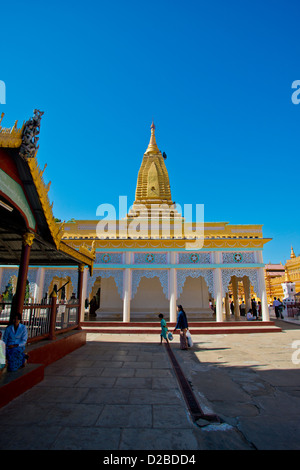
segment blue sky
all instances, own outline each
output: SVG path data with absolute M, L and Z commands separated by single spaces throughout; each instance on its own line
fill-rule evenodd
M 265 246 L 264 262 L 286 262 L 292 244 L 296 254 L 300 254 L 299 183 L 300 106 L 292 103 L 292 81 L 300 79 L 299 40 L 299 2 L 289 0 L 223 0 L 97 1 L 17 1 L 1 5 L 1 55 L 0 78 L 6 85 L 6 104 L 0 106 L 5 115 L 2 125 L 10 128 L 17 118 L 20 124 L 31 116 L 35 107 L 45 112 L 42 121 L 38 158 L 41 168 L 46 163 L 45 182 L 51 181 L 50 200 L 54 201 L 53 214 L 60 219 L 96 219 L 97 206 L 103 202 L 117 206 L 119 195 L 127 195 L 129 206 L 134 200 L 137 174 L 150 137 L 150 124 L 154 117 L 158 147 L 166 153 L 173 200 L 180 204 L 204 204 L 206 222 L 224 221 L 234 224 L 263 224 L 263 235 L 274 240 Z

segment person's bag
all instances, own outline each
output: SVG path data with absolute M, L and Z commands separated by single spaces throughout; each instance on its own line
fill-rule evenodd
M 168 338 L 171 342 L 173 340 L 173 336 L 171 332 L 169 332 L 168 334 Z
M 188 347 L 192 347 L 193 345 L 193 343 L 191 335 L 189 331 L 187 331 L 186 335 L 188 343 Z

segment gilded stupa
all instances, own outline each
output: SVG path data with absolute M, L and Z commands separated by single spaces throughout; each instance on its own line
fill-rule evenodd
M 156 143 L 155 130 L 154 122 L 151 123 L 151 134 L 149 144 L 143 158 L 138 175 L 134 203 L 129 213 L 129 217 L 144 216 L 150 216 L 155 217 L 159 214 L 166 217 L 175 217 L 182 217 L 175 208 L 175 204 L 172 200 L 170 186 L 169 177 L 164 158 Z

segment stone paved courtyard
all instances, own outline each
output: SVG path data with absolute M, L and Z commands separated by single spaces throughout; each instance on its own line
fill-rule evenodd
M 187 351 L 180 351 L 177 337 L 170 345 L 203 411 L 216 413 L 220 418 L 220 423 L 194 422 L 191 418 L 165 347 L 160 345 L 156 335 L 112 335 L 88 333 L 86 345 L 46 368 L 44 380 L 0 410 L 0 449 L 84 450 L 209 450 L 300 449 L 300 366 L 297 362 L 297 351 L 292 344 L 300 339 L 300 326 L 279 322 L 283 333 L 214 335 L 199 335 L 194 337 L 194 347 Z

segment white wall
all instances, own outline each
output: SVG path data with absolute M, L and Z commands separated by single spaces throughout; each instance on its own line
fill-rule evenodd
M 100 308 L 100 312 L 106 313 L 113 312 L 122 314 L 123 310 L 123 302 L 119 294 L 115 281 L 113 277 L 107 278 L 101 278 L 101 285 Z
M 177 300 L 177 304 L 181 304 L 188 315 L 189 314 L 193 314 L 197 315 L 204 314 L 211 314 L 211 310 L 209 306 L 209 294 L 207 285 L 205 281 L 202 277 L 197 278 L 187 277 L 184 285 L 183 290 L 180 296 Z
M 169 301 L 164 294 L 162 286 L 160 281 L 158 277 L 150 278 L 143 277 L 140 281 L 137 291 L 134 297 L 131 301 L 131 318 L 135 316 L 134 314 L 144 313 L 148 314 L 147 316 L 147 320 L 152 320 L 156 321 L 159 319 L 157 317 L 158 313 L 164 313 L 167 320 L 169 317 Z

